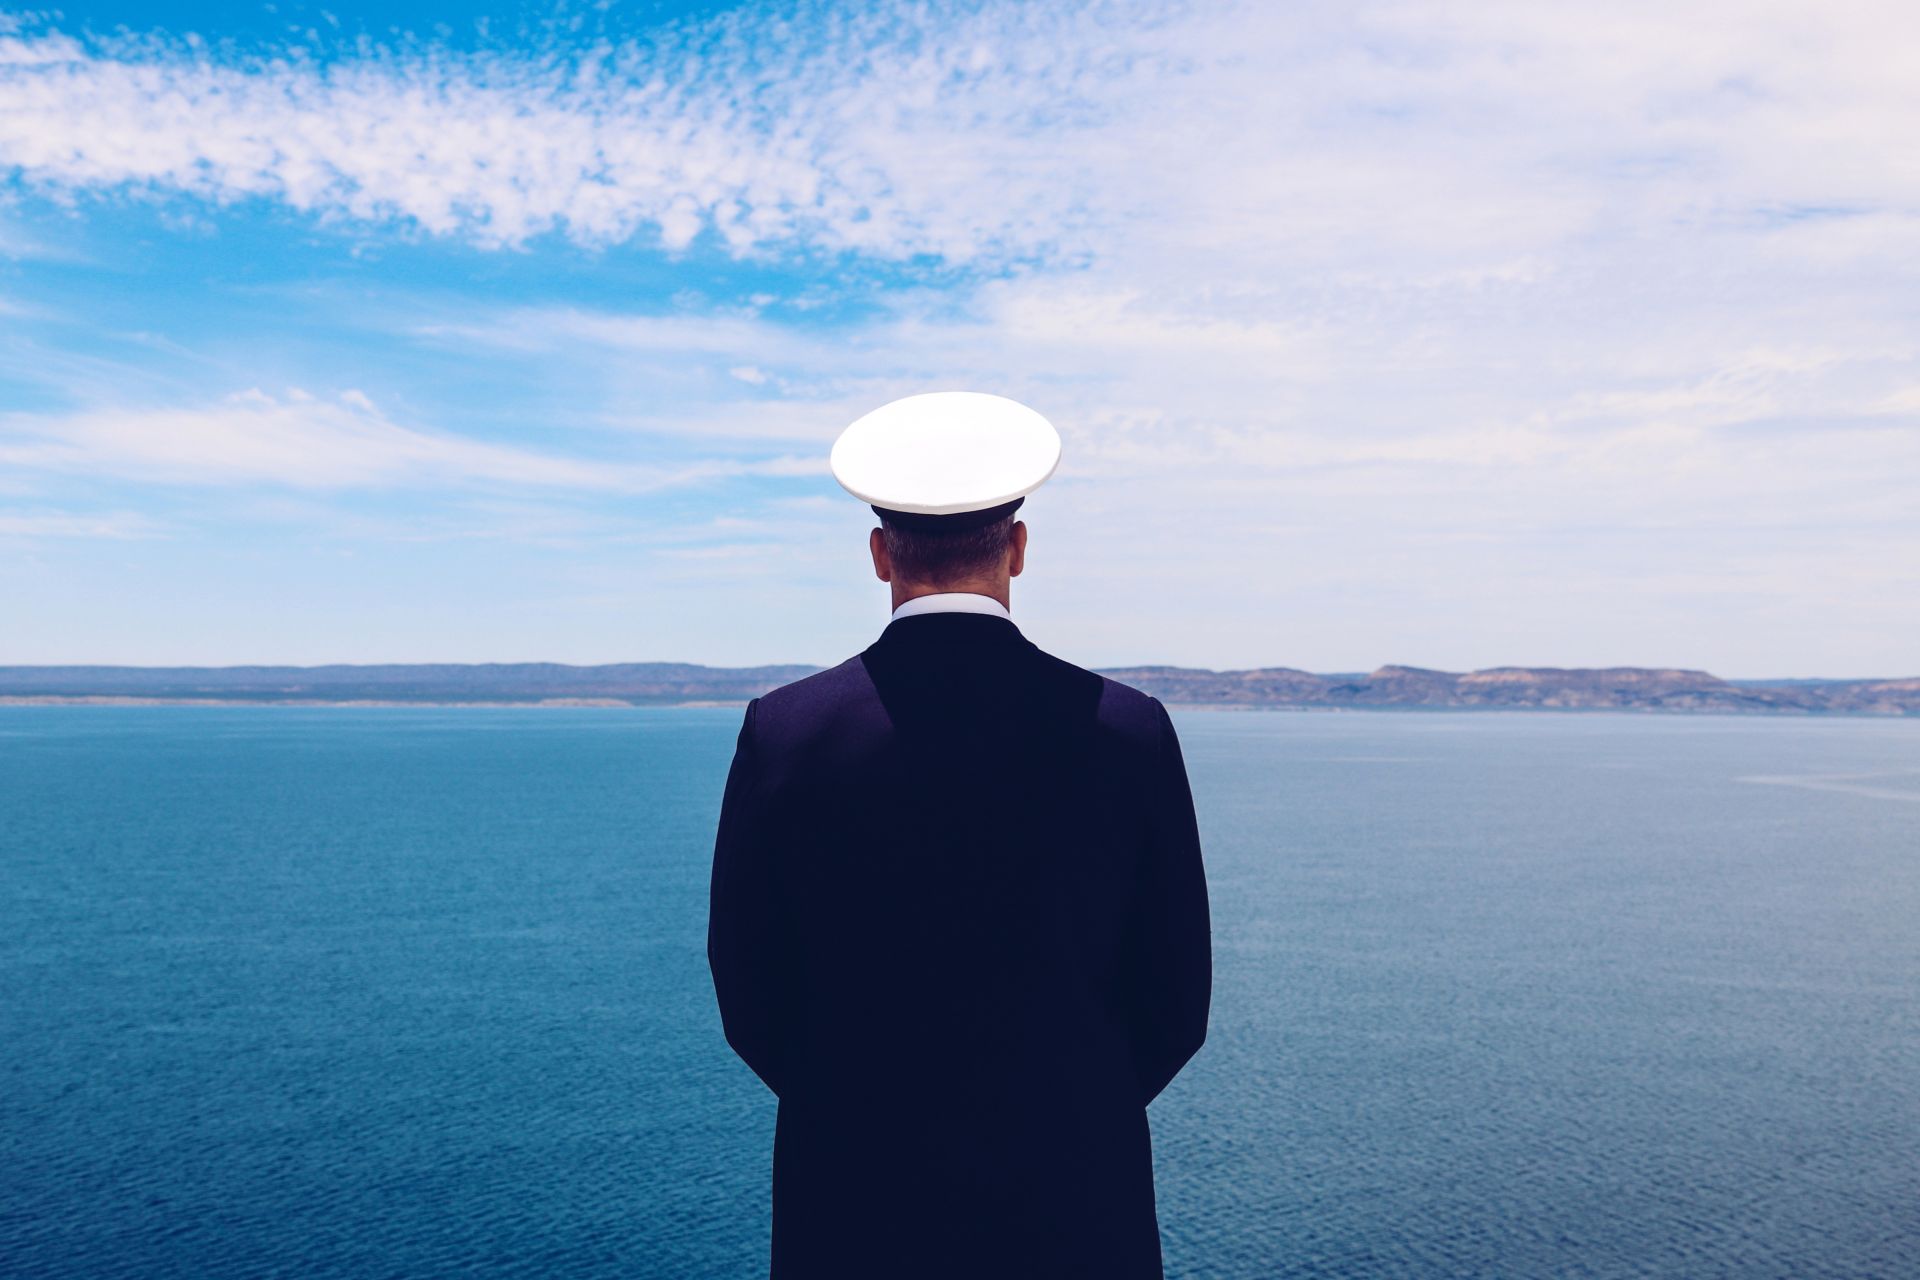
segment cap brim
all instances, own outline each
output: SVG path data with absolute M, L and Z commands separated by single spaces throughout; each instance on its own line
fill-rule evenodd
M 1027 406 L 1001 396 L 971 392 L 940 392 L 904 397 L 866 414 L 843 431 L 831 450 L 830 467 L 837 481 L 851 494 L 877 508 L 905 514 L 948 516 L 995 508 L 1030 494 L 1052 475 L 1061 458 L 1061 437 L 1045 418 Z

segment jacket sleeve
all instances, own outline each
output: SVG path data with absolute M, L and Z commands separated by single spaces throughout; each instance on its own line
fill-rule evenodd
M 780 905 L 760 810 L 759 776 L 754 744 L 756 700 L 748 704 L 725 787 L 716 838 L 711 885 L 707 952 L 726 1039 L 738 1055 L 777 1096 L 782 1090 L 783 1029 L 792 1013 L 779 976 L 787 970 Z
M 1147 849 L 1129 934 L 1132 1035 L 1135 1062 L 1146 1103 L 1158 1095 L 1205 1042 L 1212 986 L 1210 911 L 1195 813 L 1181 749 L 1165 705 L 1153 700 L 1159 727 L 1149 783 Z

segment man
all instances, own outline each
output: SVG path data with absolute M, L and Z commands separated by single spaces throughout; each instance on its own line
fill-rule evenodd
M 998 396 L 945 392 L 892 402 L 848 427 L 832 453 L 835 476 L 881 516 L 868 541 L 875 574 L 891 586 L 893 619 L 864 653 L 749 703 L 724 793 L 713 870 L 708 954 L 728 1042 L 779 1098 L 773 1158 L 772 1277 L 814 1277 L 1159 1277 L 1162 1273 L 1146 1108 L 1204 1042 L 1211 996 L 1210 922 L 1201 854 L 1183 757 L 1169 717 L 1157 699 L 1043 653 L 1010 621 L 1010 579 L 1023 571 L 1029 534 L 1013 513 L 1058 463 L 1059 437 L 1038 413 Z

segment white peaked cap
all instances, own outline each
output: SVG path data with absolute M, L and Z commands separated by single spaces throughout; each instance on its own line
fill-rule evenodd
M 1061 457 L 1061 440 L 1055 428 L 1038 412 L 1012 399 L 978 392 L 935 392 L 897 399 L 862 416 L 843 431 L 832 448 L 830 466 L 835 477 L 850 493 L 877 508 L 923 516 L 945 516 L 985 510 L 1022 499 L 1051 477 Z

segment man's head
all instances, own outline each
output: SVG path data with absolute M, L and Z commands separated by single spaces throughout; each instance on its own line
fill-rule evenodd
M 882 514 L 880 527 L 870 531 L 869 545 L 877 578 L 892 585 L 895 606 L 915 596 L 936 592 L 969 591 L 993 596 L 1006 605 L 1011 578 L 1023 572 L 1028 528 L 1010 513 L 990 523 L 950 532 L 928 527 L 924 521 L 911 524 Z
M 1007 605 L 1010 579 L 1023 571 L 1027 528 L 1012 516 L 1029 494 L 1050 477 L 1060 460 L 1059 432 L 1035 410 L 1002 396 L 973 392 L 933 392 L 903 397 L 862 416 L 842 432 L 833 446 L 829 464 L 838 483 L 872 507 L 882 522 L 868 537 L 876 576 L 892 585 L 894 607 L 917 596 L 941 592 L 967 592 L 989 595 Z

